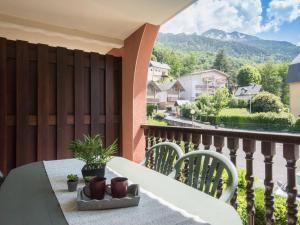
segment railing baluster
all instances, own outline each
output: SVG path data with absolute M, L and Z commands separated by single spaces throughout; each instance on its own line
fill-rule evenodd
M 199 148 L 199 146 L 201 142 L 201 134 L 197 133 L 192 133 L 192 142 L 194 146 L 193 150 L 198 150 Z
M 162 134 L 163 132 L 162 136 L 162 140 L 163 142 L 167 142 L 168 140 L 168 134 L 166 129 L 164 130 L 163 130 Z
M 183 135 L 184 149 L 185 153 L 187 153 L 191 151 L 191 144 L 192 134 L 190 133 L 184 133 Z
M 162 141 L 162 133 L 161 129 L 158 129 L 157 132 L 157 143 L 161 143 Z
M 202 142 L 204 146 L 205 151 L 206 150 L 209 150 L 212 143 L 212 137 L 211 135 L 203 134 L 202 137 Z
M 296 198 L 297 194 L 296 181 L 296 163 L 299 158 L 299 147 L 298 145 L 290 144 L 283 144 L 283 156 L 286 160 L 287 164 L 286 163 L 287 173 L 287 190 L 288 194 L 287 203 L 287 211 L 288 225 L 296 225 L 297 223 L 297 214 L 298 212 Z
M 144 129 L 145 141 L 145 146 L 146 144 L 145 149 L 146 153 L 148 151 L 150 147 L 149 142 L 149 129 Z
M 232 163 L 236 166 L 236 159 L 237 155 L 236 153 L 239 147 L 239 140 L 238 138 L 234 138 L 228 137 L 227 140 L 227 148 L 229 149 L 230 153 L 230 159 Z M 237 190 L 236 190 L 230 202 L 232 206 L 236 209 L 237 209 Z
M 248 225 L 254 225 L 255 208 L 254 207 L 254 185 L 253 166 L 253 155 L 256 149 L 256 144 L 255 140 L 245 139 L 243 139 L 243 149 L 246 154 L 246 179 L 247 183 L 246 188 L 247 209 L 248 221 Z
M 265 141 L 261 142 L 261 151 L 264 156 L 265 160 L 264 159 L 265 167 L 265 178 L 264 182 L 265 188 L 265 202 L 266 216 L 265 214 L 266 220 L 266 224 L 269 225 L 274 225 L 275 222 L 274 217 L 274 200 L 273 189 L 274 185 L 273 180 L 273 167 L 272 169 L 273 162 L 273 158 L 275 154 L 276 148 L 276 144 L 273 142 L 263 142 Z
M 182 136 L 183 136 L 182 132 L 178 131 L 176 131 L 175 134 L 175 143 L 181 147 L 182 147 L 181 144 L 182 140 Z M 184 150 L 183 151 L 184 153 Z
M 224 137 L 220 136 L 214 136 L 214 145 L 216 149 L 217 152 L 221 153 L 224 146 Z
M 261 153 L 264 157 L 265 173 L 264 181 L 265 189 L 265 221 L 267 225 L 275 225 L 274 194 L 273 171 L 273 165 L 276 148 L 276 143 L 283 143 L 283 155 L 286 161 L 287 175 L 287 193 L 288 195 L 286 204 L 287 210 L 287 225 L 296 225 L 298 221 L 297 216 L 298 212 L 296 199 L 297 195 L 296 182 L 296 164 L 299 157 L 299 148 L 300 140 L 299 135 L 292 134 L 269 133 L 265 132 L 241 131 L 222 129 L 213 130 L 209 129 L 182 127 L 167 127 L 151 125 L 143 125 L 146 143 L 146 151 L 153 145 L 162 141 L 170 141 L 179 145 L 184 153 L 199 149 L 201 141 L 205 149 L 209 150 L 212 145 L 215 147 L 216 151 L 222 153 L 224 146 L 224 137 L 227 137 L 227 147 L 230 152 L 230 160 L 237 167 L 237 151 L 240 147 L 245 153 L 246 165 L 246 173 L 245 177 L 247 183 L 246 187 L 247 213 L 247 225 L 255 225 L 254 188 L 253 157 L 256 150 L 256 141 L 261 141 Z M 236 190 L 230 202 L 233 207 L 237 209 L 237 192 Z M 187 182 L 187 171 L 182 170 L 180 180 L 182 182 Z M 193 166 L 193 162 L 187 162 L 183 166 L 187 169 L 189 168 L 185 166 Z M 239 146 L 241 138 L 243 141 L 242 147 Z M 217 196 L 220 194 L 217 191 Z

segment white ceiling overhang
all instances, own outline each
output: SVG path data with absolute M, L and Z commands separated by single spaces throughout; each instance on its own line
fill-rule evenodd
M 10 39 L 17 40 L 15 39 L 24 40 L 34 43 L 42 43 L 54 46 L 60 46 L 72 49 L 81 49 L 87 51 L 92 51 L 105 54 L 113 48 L 121 48 L 126 38 L 145 23 L 160 25 L 168 20 L 194 2 L 196 0 L 54 0 L 50 1 L 32 0 L 0 0 L 0 36 Z

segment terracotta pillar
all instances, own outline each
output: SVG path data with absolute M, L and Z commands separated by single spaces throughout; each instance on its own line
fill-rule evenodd
M 139 162 L 144 158 L 145 150 L 145 140 L 143 130 L 140 126 L 146 122 L 146 97 L 147 79 L 148 67 L 153 47 L 159 28 L 159 26 L 149 24 L 145 24 L 129 36 L 124 42 L 124 46 L 120 52 L 114 49 L 107 54 L 122 55 L 123 59 L 122 69 L 123 73 L 122 84 L 122 153 L 125 158 Z

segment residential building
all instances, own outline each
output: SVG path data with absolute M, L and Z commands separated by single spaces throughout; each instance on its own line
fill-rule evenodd
M 289 66 L 288 75 L 288 79 L 290 95 L 290 109 L 292 113 L 296 116 L 300 116 L 300 71 L 300 53 L 292 62 Z
M 186 91 L 182 92 L 181 97 L 186 100 L 193 101 L 200 95 L 204 93 L 206 93 L 212 95 L 214 94 L 217 88 L 226 87 L 228 83 L 229 75 L 225 73 L 215 69 L 211 69 L 211 70 L 196 72 L 187 75 L 181 76 L 178 80 Z
M 159 103 L 160 107 L 164 108 L 167 107 L 173 107 L 176 101 L 183 98 L 181 96 L 185 90 L 181 83 L 177 80 L 175 80 L 173 81 L 165 82 L 159 85 L 160 92 L 157 95 L 159 99 Z
M 168 77 L 171 67 L 167 64 L 162 63 L 154 61 L 150 61 L 148 71 L 148 81 L 159 81 L 163 80 L 167 77 Z
M 160 90 L 162 89 L 160 89 L 158 84 L 156 82 L 152 81 L 148 81 L 147 88 L 147 103 L 152 104 L 157 104 L 159 103 L 159 99 L 157 94 L 162 91 Z
M 249 99 L 256 95 L 257 94 L 262 90 L 262 86 L 260 85 L 255 84 L 253 85 L 240 87 L 235 91 L 234 96 L 241 99 Z

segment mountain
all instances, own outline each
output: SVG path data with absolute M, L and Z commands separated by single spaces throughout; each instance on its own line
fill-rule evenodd
M 237 32 L 228 33 L 221 30 L 213 29 L 205 32 L 201 35 L 193 34 L 186 34 L 182 33 L 178 34 L 162 33 L 158 33 L 157 44 L 182 52 L 206 52 L 215 54 L 218 50 L 223 49 L 230 56 L 244 60 L 250 63 L 262 63 L 269 59 L 271 59 L 277 62 L 289 62 L 300 53 L 300 47 L 288 42 L 282 41 L 263 40 L 257 37 Z
M 224 41 L 252 41 L 261 40 L 258 37 L 242 33 L 234 31 L 234 32 L 229 33 L 221 30 L 215 29 L 211 29 L 201 34 L 204 37 L 221 40 Z

